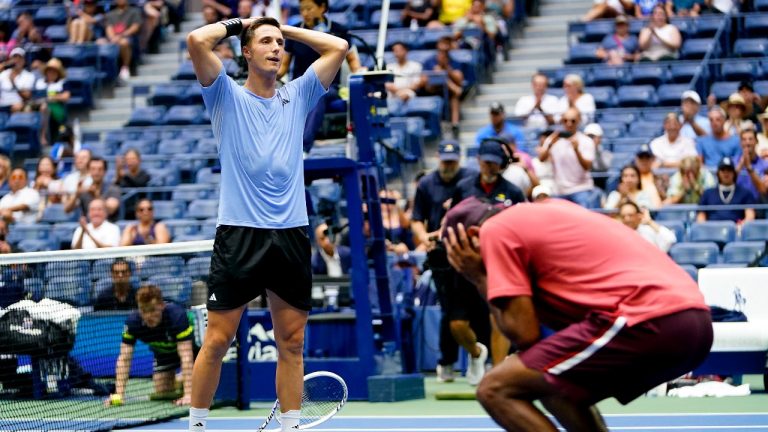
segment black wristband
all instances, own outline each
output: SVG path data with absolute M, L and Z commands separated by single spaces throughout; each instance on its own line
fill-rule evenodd
M 242 20 L 239 18 L 234 18 L 224 21 L 219 22 L 226 28 L 226 37 L 236 36 L 240 35 L 243 29 Z

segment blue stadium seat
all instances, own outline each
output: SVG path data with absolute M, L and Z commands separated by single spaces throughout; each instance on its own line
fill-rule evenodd
M 723 81 L 714 82 L 710 88 L 710 94 L 714 94 L 718 102 L 725 100 L 733 93 L 737 92 L 739 82 Z
M 200 229 L 200 222 L 196 220 L 192 219 L 169 219 L 164 221 L 171 235 L 172 239 L 176 240 L 176 237 L 184 235 L 195 235 L 199 233 Z
M 71 95 L 70 99 L 67 103 L 67 107 L 82 108 L 89 108 L 93 107 L 94 103 L 93 89 L 97 78 L 97 73 L 93 67 L 87 66 L 85 67 L 72 67 L 67 70 L 67 77 L 64 83 L 65 89 L 70 91 Z
M 47 280 L 45 291 L 45 296 L 51 299 L 66 302 L 76 306 L 84 306 L 90 304 L 91 282 L 87 271 L 82 273 L 75 273 L 67 275 L 57 275 Z M 87 264 L 83 261 L 82 264 Z
M 742 36 L 751 37 L 764 37 L 768 36 L 768 15 L 764 14 L 758 14 L 754 15 L 748 15 L 744 17 L 743 30 Z
M 372 49 L 376 46 L 378 37 L 378 30 L 370 29 L 372 30 L 356 30 L 349 32 L 357 37 L 351 39 L 351 44 L 357 47 L 359 51 L 364 48 L 363 41 Z M 410 43 L 410 40 L 404 42 Z
M 613 108 L 616 104 L 616 94 L 613 87 L 609 87 L 588 87 L 584 89 L 585 92 L 591 94 L 593 97 L 597 109 Z
M 618 88 L 617 97 L 618 106 L 625 107 L 637 107 L 654 106 L 657 99 L 655 89 L 652 85 L 639 85 L 637 86 L 623 86 Z
M 34 252 L 45 251 L 58 250 L 58 245 L 46 239 L 24 239 L 19 242 L 17 246 L 20 252 Z
M 199 170 L 196 174 L 196 184 L 219 184 L 221 180 L 221 173 L 213 173 L 211 167 L 206 167 Z
M 203 115 L 204 107 L 201 105 L 176 105 L 171 107 L 166 113 L 162 122 L 167 125 L 194 125 L 203 123 Z
M 698 270 L 695 265 L 687 264 L 683 264 L 679 266 L 684 270 L 691 276 L 694 281 L 697 281 L 698 277 Z
M 684 63 L 682 64 L 674 64 L 670 65 L 670 77 L 672 82 L 679 83 L 690 83 L 693 78 L 698 74 L 704 72 L 701 65 L 697 64 Z
M 194 280 L 207 279 L 209 274 L 211 257 L 194 257 L 189 260 L 186 265 L 187 270 L 187 274 Z
M 434 50 L 437 42 L 441 37 L 448 36 L 453 36 L 453 30 L 450 28 L 443 28 L 441 29 L 430 29 L 427 31 L 423 31 L 419 32 L 409 40 L 405 40 L 410 42 L 414 48 L 430 50 Z M 391 47 L 391 42 L 386 45 Z
M 679 107 L 681 102 L 681 97 L 683 92 L 689 89 L 689 84 L 664 84 L 657 88 L 658 105 L 662 106 Z
M 603 130 L 603 135 L 604 139 L 613 139 L 621 137 L 626 133 L 627 129 L 625 124 L 620 122 L 615 123 L 611 122 L 604 122 L 602 121 L 599 123 Z
M 14 132 L 0 132 L 0 153 L 12 158 L 13 153 L 16 141 L 16 136 Z
M 45 280 L 47 281 L 58 276 L 63 276 L 90 275 L 90 265 L 88 261 L 80 260 L 73 260 L 71 261 L 55 261 L 45 264 L 44 271 Z
M 731 221 L 708 221 L 701 223 L 695 223 L 690 226 L 689 231 L 689 241 L 694 242 L 716 242 L 721 246 L 729 242 L 735 241 L 736 237 L 736 224 Z
M 762 219 L 758 219 L 756 220 L 746 221 L 742 226 L 740 240 L 745 241 L 757 241 L 768 242 L 768 220 Z
M 687 223 L 695 220 L 696 216 L 696 209 L 697 205 L 681 204 L 676 204 L 674 205 L 665 206 L 656 210 L 656 214 L 653 218 L 659 221 L 679 220 Z
M 184 275 L 185 265 L 184 260 L 181 256 L 175 255 L 159 255 L 157 256 L 147 256 L 143 263 L 139 267 L 139 276 L 143 279 L 148 279 L 153 277 L 162 276 L 178 277 Z
M 618 122 L 624 123 L 625 125 L 633 122 L 637 120 L 638 116 L 633 112 L 611 111 L 604 111 L 599 114 L 600 123 L 607 122 L 617 123 Z
M 737 241 L 726 244 L 723 250 L 723 263 L 738 263 L 749 264 L 756 260 L 766 248 L 766 242 L 752 241 L 747 242 L 741 241 Z
M 635 137 L 654 137 L 660 135 L 663 128 L 663 124 L 659 122 L 650 122 L 645 120 L 633 122 L 629 127 L 629 135 Z
M 734 55 L 741 57 L 756 57 L 761 58 L 768 55 L 768 39 L 764 38 L 746 39 L 743 38 L 736 41 L 734 45 Z
M 599 46 L 599 43 L 579 43 L 570 47 L 567 60 L 564 62 L 567 64 L 589 64 L 602 62 L 596 55 L 596 51 Z
M 183 128 L 181 132 L 178 137 L 180 139 L 185 139 L 197 141 L 197 140 L 213 138 L 213 131 L 209 128 L 201 129 L 197 129 Z
M 759 81 L 754 81 L 753 83 L 754 89 L 756 93 L 761 95 L 766 94 L 768 94 L 768 80 L 761 80 Z
M 33 21 L 36 26 L 45 27 L 56 25 L 64 25 L 67 21 L 67 11 L 65 6 L 41 6 L 35 11 Z
M 52 204 L 48 204 L 43 211 L 42 218 L 41 216 L 40 222 L 47 223 L 72 222 L 76 222 L 76 216 L 77 216 L 75 212 L 67 213 L 64 209 L 64 205 L 59 203 Z
M 695 32 L 695 23 L 691 18 L 687 17 L 678 17 L 671 17 L 669 21 L 673 25 L 678 28 L 682 36 L 683 40 L 692 36 Z
M 606 35 L 611 35 L 614 31 L 614 20 L 595 20 L 584 23 L 584 31 L 582 39 L 583 42 L 601 42 Z
M 66 25 L 51 25 L 46 28 L 43 34 L 44 37 L 52 43 L 62 43 L 66 42 L 69 38 L 69 33 Z
M 175 219 L 183 217 L 186 207 L 184 202 L 175 201 L 171 200 L 167 201 L 163 200 L 155 200 L 152 202 L 153 208 L 153 213 L 156 220 Z
M 187 212 L 186 217 L 197 219 L 205 219 L 215 217 L 218 215 L 218 209 L 219 199 L 198 199 L 190 202 Z
M 180 65 L 176 73 L 173 77 L 173 80 L 189 80 L 189 81 L 197 79 L 191 60 L 187 60 Z
M 185 306 L 191 297 L 192 287 L 191 280 L 187 277 L 155 276 L 154 275 L 150 278 L 149 282 L 158 286 L 161 290 L 163 294 L 163 298 L 180 305 Z
M 564 67 L 557 69 L 554 73 L 549 91 L 551 93 L 553 93 L 553 90 L 562 90 L 563 81 L 566 76 L 570 74 L 575 74 L 580 76 L 585 83 L 590 81 L 589 77 L 590 73 L 589 68 L 584 66 L 578 67 L 570 66 L 572 67 Z
M 117 78 L 118 72 L 118 66 L 119 46 L 116 44 L 97 44 L 98 49 L 97 53 L 100 64 L 99 71 L 99 77 L 103 80 L 111 82 Z
M 190 85 L 184 84 L 170 84 L 159 84 L 155 86 L 152 95 L 149 99 L 150 105 L 162 105 L 168 107 L 174 105 L 185 104 L 185 93 Z
M 768 0 L 754 0 L 753 5 L 755 10 L 758 11 L 763 12 L 768 11 Z
M 117 129 L 108 131 L 104 137 L 104 141 L 112 142 L 118 144 L 126 140 L 132 140 L 141 138 L 142 132 L 131 130 Z
M 202 92 L 202 87 L 198 83 L 194 83 L 186 88 L 183 101 L 181 104 L 192 105 L 203 105 L 204 103 Z
M 681 264 L 690 264 L 700 268 L 718 262 L 720 253 L 718 245 L 713 242 L 694 242 L 696 243 L 681 242 L 673 245 L 670 250 L 669 254 L 676 263 Z
M 59 44 L 53 46 L 52 57 L 60 59 L 66 68 L 75 66 L 79 67 L 84 66 L 91 66 L 95 64 L 98 56 L 98 48 L 94 45 L 63 44 Z
M 630 76 L 628 77 L 629 81 L 632 85 L 636 85 L 649 84 L 657 87 L 667 81 L 669 72 L 667 68 L 656 64 L 641 64 L 639 65 L 632 66 Z
M 703 39 L 688 39 L 684 41 L 680 50 L 680 58 L 684 60 L 696 60 L 703 59 L 710 50 L 715 50 L 717 53 L 717 40 L 709 38 L 705 38 Z
M 196 199 L 208 199 L 211 191 L 210 186 L 195 184 L 181 184 L 176 187 L 172 193 L 172 200 L 184 202 L 186 203 Z
M 166 139 L 158 142 L 158 154 L 163 155 L 182 155 L 191 153 L 193 148 L 193 141 L 186 139 Z
M 584 81 L 590 86 L 608 86 L 617 87 L 626 83 L 627 69 L 619 67 L 614 67 L 596 66 L 592 68 L 587 81 Z
M 388 24 L 387 28 L 398 28 L 403 27 L 402 20 L 401 22 L 402 10 L 395 10 L 389 9 L 388 20 L 387 19 Z M 381 20 L 381 9 L 377 9 L 372 12 L 370 19 L 370 22 L 378 27 L 378 24 Z
M 27 293 L 31 296 L 31 300 L 38 302 L 44 298 L 44 284 L 42 279 L 35 277 L 28 277 L 24 279 L 24 292 Z
M 725 18 L 719 14 L 713 17 L 707 16 L 701 16 L 696 19 L 694 28 L 691 36 L 696 38 L 711 37 L 715 35 L 720 27 L 725 24 Z
M 125 154 L 126 150 L 133 149 L 138 150 L 140 154 L 144 155 L 157 154 L 157 145 L 156 141 L 152 140 L 144 139 L 137 139 L 135 140 L 127 140 L 122 142 L 119 149 L 119 154 Z
M 82 144 L 84 148 L 92 150 L 93 155 L 103 157 L 112 156 L 116 154 L 118 145 L 116 141 L 89 141 Z
M 127 126 L 154 126 L 162 124 L 163 119 L 166 111 L 166 108 L 162 106 L 148 106 L 146 107 L 141 107 L 134 109 L 126 125 Z
M 427 96 L 425 97 L 417 97 L 412 99 L 407 106 L 407 116 L 417 116 L 423 118 L 426 126 L 425 131 L 425 137 L 435 138 L 441 136 L 441 120 L 443 111 L 444 101 L 442 97 L 436 96 Z
M 216 220 L 211 220 L 213 221 L 203 223 L 201 226 L 200 234 L 204 236 L 207 239 L 214 239 L 216 232 Z
M 147 171 L 151 178 L 149 186 L 177 186 L 181 181 L 181 174 L 175 165 L 172 164 L 162 168 L 148 168 Z
M 758 62 L 754 61 L 744 61 L 732 60 L 721 64 L 720 75 L 724 81 L 737 81 L 746 80 L 751 81 L 760 76 L 760 74 Z
M 33 157 L 38 155 L 40 150 L 40 140 L 39 140 L 41 124 L 40 112 L 19 112 L 11 114 L 5 125 L 5 130 L 16 134 L 16 143 L 14 146 L 14 153 L 22 153 L 27 154 Z
M 682 242 L 687 240 L 685 235 L 686 231 L 685 223 L 680 220 L 668 220 L 664 221 L 659 221 L 658 223 L 668 228 L 674 232 L 678 242 Z
M 72 238 L 77 227 L 79 227 L 79 222 L 58 222 L 53 225 L 51 229 L 51 238 L 57 242 L 58 242 L 60 248 L 65 249 L 69 249 L 71 244 Z M 79 211 L 73 212 L 74 217 L 79 217 Z

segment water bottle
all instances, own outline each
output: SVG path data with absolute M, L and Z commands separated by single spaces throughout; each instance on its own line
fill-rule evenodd
M 346 140 L 345 154 L 348 159 L 357 160 L 358 158 L 358 151 L 356 141 L 356 137 L 352 131 L 352 127 L 348 127 L 347 133 Z
M 416 19 L 411 19 L 410 24 L 410 29 L 413 33 L 414 32 L 418 31 L 419 27 L 418 22 Z

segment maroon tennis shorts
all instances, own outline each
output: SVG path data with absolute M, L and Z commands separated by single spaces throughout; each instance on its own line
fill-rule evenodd
M 692 370 L 700 364 L 709 353 L 713 338 L 711 318 L 708 310 L 690 309 L 642 322 L 630 327 L 624 326 L 624 318 L 615 318 L 595 313 L 589 315 L 584 321 L 576 323 L 540 341 L 520 355 L 521 361 L 529 368 L 543 372 L 548 382 L 562 390 L 562 395 L 576 401 L 592 404 L 609 397 L 615 397 L 621 404 L 626 404 L 658 384 L 672 380 Z

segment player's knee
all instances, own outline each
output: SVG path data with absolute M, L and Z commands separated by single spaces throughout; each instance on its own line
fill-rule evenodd
M 208 332 L 206 335 L 203 347 L 206 352 L 210 355 L 217 358 L 222 358 L 226 353 L 232 342 L 232 338 L 228 338 L 226 335 Z
M 304 343 L 304 336 L 303 332 L 295 332 L 277 341 L 279 355 L 283 356 L 300 357 L 303 355 Z
M 491 407 L 497 405 L 503 397 L 501 393 L 503 390 L 503 383 L 491 376 L 486 375 L 481 381 L 477 388 L 476 393 L 477 400 L 485 407 Z

